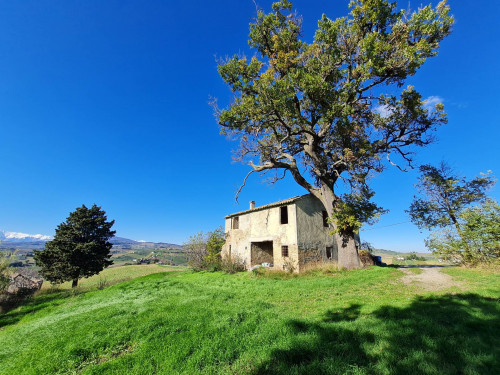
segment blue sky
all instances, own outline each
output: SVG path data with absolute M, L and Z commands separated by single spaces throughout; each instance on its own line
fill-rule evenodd
M 258 205 L 306 193 L 291 180 L 285 180 L 274 186 L 265 185 L 255 174 L 240 195 L 240 205 L 234 205 L 234 194 L 250 167 L 231 162 L 231 151 L 237 145 L 221 136 L 208 102 L 210 96 L 218 97 L 223 104 L 228 102 L 231 94 L 216 72 L 216 58 L 240 52 L 252 55 L 247 45 L 248 24 L 255 13 L 254 1 L 181 2 L 177 1 L 35 1 L 4 2 L 0 10 L 0 230 L 53 235 L 55 227 L 78 205 L 98 203 L 116 222 L 117 235 L 134 239 L 182 243 L 194 232 L 211 230 L 222 224 L 224 215 L 247 208 L 249 200 L 255 200 Z M 418 152 L 419 163 L 437 163 L 443 159 L 469 178 L 489 169 L 500 176 L 499 140 L 500 134 L 498 103 L 500 40 L 497 25 L 500 3 L 487 1 L 450 1 L 456 20 L 453 33 L 443 43 L 438 56 L 428 61 L 411 81 L 424 96 L 442 98 L 449 116 L 449 123 L 437 132 L 438 142 Z M 375 226 L 366 228 L 360 235 L 380 248 L 409 251 L 424 249 L 423 239 L 425 235 L 410 223 L 390 225 L 409 221 L 405 212 L 413 196 L 417 173 L 389 169 L 372 181 L 378 203 L 391 210 Z M 346 15 L 348 1 L 301 1 L 293 2 L 304 21 L 304 40 L 310 41 L 322 12 L 333 18 Z M 268 11 L 272 1 L 256 1 Z M 499 199 L 499 187 L 490 194 Z M 422 3 L 411 0 L 413 9 Z

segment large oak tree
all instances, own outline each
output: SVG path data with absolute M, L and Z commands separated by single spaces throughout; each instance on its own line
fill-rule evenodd
M 221 109 L 214 103 L 218 120 L 223 132 L 241 140 L 236 159 L 248 162 L 254 172 L 282 171 L 290 174 L 299 185 L 321 200 L 332 220 L 332 227 L 339 249 L 339 267 L 352 268 L 360 266 L 353 236 L 362 224 L 373 220 L 383 210 L 371 201 L 374 192 L 368 187 L 368 180 L 375 172 L 381 172 L 389 162 L 402 169 L 411 164 L 414 146 L 425 146 L 432 141 L 432 130 L 446 122 L 443 104 L 430 108 L 413 86 L 403 87 L 407 79 L 414 75 L 427 58 L 435 56 L 441 41 L 450 31 L 453 20 L 444 1 L 435 8 L 427 6 L 413 13 L 397 9 L 396 4 L 385 0 L 351 0 L 349 16 L 333 20 L 324 15 L 319 21 L 313 40 L 309 43 L 302 40 L 301 18 L 292 12 L 292 4 L 286 0 L 274 3 L 270 14 L 259 10 L 255 22 L 250 24 L 249 45 L 257 51 L 250 60 L 244 56 L 235 56 L 220 63 L 218 69 L 221 76 L 234 92 L 234 101 L 226 108 Z M 276 173 L 274 182 L 284 176 Z

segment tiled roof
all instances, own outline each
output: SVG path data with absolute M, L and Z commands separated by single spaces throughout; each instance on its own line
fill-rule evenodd
M 289 204 L 301 199 L 304 197 L 310 195 L 308 194 L 305 195 L 292 197 L 284 200 L 257 207 L 253 209 L 251 209 L 239 212 L 228 215 L 225 217 L 226 219 L 231 217 L 238 216 L 258 211 L 271 208 Z

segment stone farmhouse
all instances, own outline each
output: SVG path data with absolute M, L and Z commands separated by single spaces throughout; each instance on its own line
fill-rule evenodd
M 243 261 L 247 269 L 257 265 L 265 265 L 280 270 L 291 270 L 298 272 L 307 268 L 314 264 L 337 261 L 338 257 L 338 250 L 334 238 L 329 234 L 330 230 L 327 221 L 327 213 L 322 203 L 311 194 L 306 194 L 255 208 L 255 202 L 250 202 L 250 209 L 229 215 L 225 217 L 225 224 L 226 242 L 222 250 L 222 255 L 236 257 Z

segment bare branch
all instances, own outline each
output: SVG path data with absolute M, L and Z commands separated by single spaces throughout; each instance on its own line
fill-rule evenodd
M 390 156 L 390 152 L 387 152 L 386 157 L 389 163 L 394 166 L 398 168 L 399 170 L 403 172 L 407 172 L 407 170 L 403 168 L 402 168 L 397 164 L 392 161 L 391 162 Z
M 257 172 L 257 170 L 250 170 L 252 171 L 248 172 L 244 179 L 242 184 L 238 189 L 235 196 L 235 201 L 237 205 L 238 203 L 238 198 L 241 191 L 246 184 L 246 182 L 248 178 L 252 173 Z

